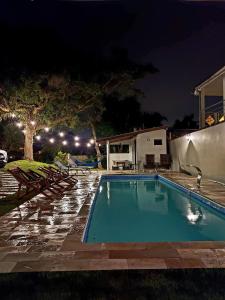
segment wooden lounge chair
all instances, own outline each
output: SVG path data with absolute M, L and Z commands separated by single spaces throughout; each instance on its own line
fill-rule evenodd
M 68 174 L 70 173 L 66 170 L 60 170 L 52 166 L 48 166 L 47 169 L 48 169 L 55 173 L 56 174 L 60 175 L 61 176 L 63 177 L 61 178 L 67 178 L 67 177 L 71 179 L 74 183 L 78 183 L 76 182 L 78 181 L 76 177 L 78 177 L 74 174 Z
M 39 170 L 43 172 L 47 177 L 48 178 L 53 182 L 57 183 L 59 186 L 61 182 L 64 182 L 70 186 L 72 186 L 77 183 L 78 180 L 72 176 L 67 173 L 68 172 L 63 172 L 58 170 L 53 167 L 49 166 L 51 167 L 40 167 Z
M 61 185 L 60 184 L 61 181 L 51 177 L 47 175 L 46 177 L 42 175 L 39 173 L 32 171 L 34 170 L 29 170 L 29 171 L 25 173 L 32 178 L 30 179 L 40 179 L 38 178 L 45 180 L 48 185 L 56 190 L 56 193 L 60 193 L 62 194 L 65 190 L 66 189 L 65 186 Z M 53 189 L 53 193 L 55 193 L 54 191 Z
M 46 197 L 52 199 L 52 195 L 47 194 L 46 191 L 48 191 L 56 195 L 60 195 L 58 191 L 56 192 L 50 183 L 44 178 L 36 178 L 27 172 L 24 171 L 17 167 L 18 168 L 11 169 L 7 171 L 14 176 L 18 182 L 19 184 L 18 196 L 20 197 L 22 187 L 25 187 L 25 194 L 27 194 L 33 192 L 37 193 L 37 194 L 41 193 L 42 194 Z
M 155 167 L 155 155 L 153 154 L 146 154 L 146 164 L 143 166 L 146 167 L 144 168 L 151 169 Z

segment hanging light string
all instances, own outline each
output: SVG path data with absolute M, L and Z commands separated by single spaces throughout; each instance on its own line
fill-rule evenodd
M 91 148 L 95 143 L 95 140 L 92 138 L 86 138 L 88 139 L 83 138 L 81 139 L 78 135 L 77 135 L 73 137 L 74 141 L 75 141 L 74 144 L 75 147 L 86 146 L 87 148 Z M 39 142 L 42 140 L 44 140 L 48 139 L 48 141 L 50 144 L 54 144 L 56 141 L 56 139 L 57 138 L 53 137 L 48 138 L 39 134 L 35 135 L 35 137 L 38 143 Z M 16 126 L 21 129 L 24 134 L 26 134 L 25 124 L 22 122 L 18 120 L 17 119 Z M 56 134 L 60 137 L 58 138 L 65 138 L 68 134 L 62 131 L 61 131 Z M 65 139 L 61 141 L 62 146 L 66 146 L 71 143 L 67 140 Z M 43 130 L 45 133 L 49 133 L 51 128 L 46 126 Z M 33 126 L 35 127 L 36 125 L 36 121 L 32 120 L 29 123 Z M 13 119 L 18 118 L 15 113 L 12 113 L 11 116 Z M 80 141 L 82 140 L 82 144 Z M 101 144 L 98 145 L 101 146 Z

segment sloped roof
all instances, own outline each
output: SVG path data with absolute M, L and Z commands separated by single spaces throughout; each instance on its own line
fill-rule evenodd
M 201 90 L 214 82 L 216 79 L 221 80 L 221 79 L 225 73 L 225 66 L 224 66 L 218 70 L 218 71 L 214 73 L 209 77 L 205 80 L 199 84 L 194 88 L 195 94 L 196 95 L 198 95 Z
M 111 137 L 106 137 L 98 139 L 97 140 L 98 143 L 105 144 L 108 140 L 111 144 L 111 142 L 118 142 L 131 139 L 135 137 L 139 134 L 143 133 L 148 132 L 159 130 L 163 130 L 162 129 L 166 130 L 167 128 L 167 126 L 162 126 L 160 127 L 156 127 L 144 129 L 133 131 L 128 133 L 124 133 L 119 135 L 109 136 Z

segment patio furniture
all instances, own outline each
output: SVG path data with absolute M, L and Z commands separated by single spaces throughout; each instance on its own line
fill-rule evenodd
M 68 172 L 68 175 L 70 171 L 74 171 L 78 173 L 78 171 L 81 171 L 84 175 L 85 173 L 85 171 L 91 173 L 91 171 L 92 167 L 84 166 L 79 166 L 77 165 L 73 162 L 75 164 L 71 165 L 73 164 L 68 164 L 66 165 L 61 162 L 57 160 L 54 162 L 55 164 L 61 171 Z
M 26 172 L 17 167 L 17 168 L 12 169 L 8 170 L 9 173 L 13 175 L 18 182 L 19 186 L 18 195 L 21 199 L 20 194 L 23 186 L 24 188 L 25 186 L 25 195 L 30 194 L 28 193 L 34 192 L 38 194 L 42 194 L 46 197 L 52 199 L 52 195 L 47 194 L 46 191 L 48 191 L 56 195 L 59 195 L 59 192 L 54 191 L 54 188 L 50 182 L 44 178 L 34 178 L 34 176 L 32 176 Z
M 32 170 L 30 170 L 26 171 L 26 172 L 21 169 L 20 169 L 23 173 L 31 178 L 31 180 L 34 180 L 39 179 L 44 181 L 46 186 L 48 186 L 52 188 L 52 193 L 56 194 L 60 193 L 62 194 L 65 190 L 64 186 L 60 185 L 60 181 L 56 181 L 56 180 L 47 176 L 46 177 Z
M 49 166 L 50 167 L 40 167 L 39 170 L 43 172 L 49 179 L 54 181 L 59 184 L 59 183 L 64 182 L 68 184 L 70 185 L 68 186 L 74 185 L 78 180 L 74 177 L 76 176 L 71 175 L 66 172 L 63 172 L 58 170 L 53 167 Z
M 171 163 L 171 159 L 169 154 L 160 154 L 160 167 L 168 169 L 170 167 Z
M 127 160 L 121 160 L 119 161 L 113 161 L 112 171 L 113 170 L 129 170 L 133 169 L 133 165 L 131 161 Z
M 75 170 L 77 175 L 78 175 L 78 174 L 80 170 L 82 174 L 85 175 L 88 173 L 90 174 L 91 172 L 92 167 L 86 166 L 81 166 L 83 165 L 78 166 L 70 157 L 68 160 L 68 165 L 69 171 L 71 170 Z
M 96 168 L 98 167 L 98 163 L 101 161 L 91 162 L 83 162 L 76 159 L 77 160 L 74 160 L 75 163 L 78 167 L 82 167 L 80 166 L 85 167 Z
M 155 155 L 153 154 L 146 154 L 146 165 L 145 163 L 144 168 L 151 169 L 155 167 Z

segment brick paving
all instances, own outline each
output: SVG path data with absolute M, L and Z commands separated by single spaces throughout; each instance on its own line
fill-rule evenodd
M 179 242 L 173 243 L 169 242 L 157 243 L 109 243 L 87 244 L 81 242 L 83 233 L 92 201 L 97 188 L 100 176 L 96 173 L 86 176 L 79 176 L 78 184 L 71 190 L 65 192 L 63 198 L 58 198 L 51 200 L 41 196 L 36 196 L 0 218 L 0 272 L 20 272 L 53 271 L 100 270 L 125 269 L 143 269 L 200 268 L 225 268 L 225 241 L 219 242 L 208 241 L 204 242 Z M 215 201 L 223 204 L 223 193 L 225 193 L 225 187 L 204 179 L 200 193 L 209 195 Z M 181 174 L 168 172 L 163 175 L 190 188 L 195 187 L 195 178 Z

